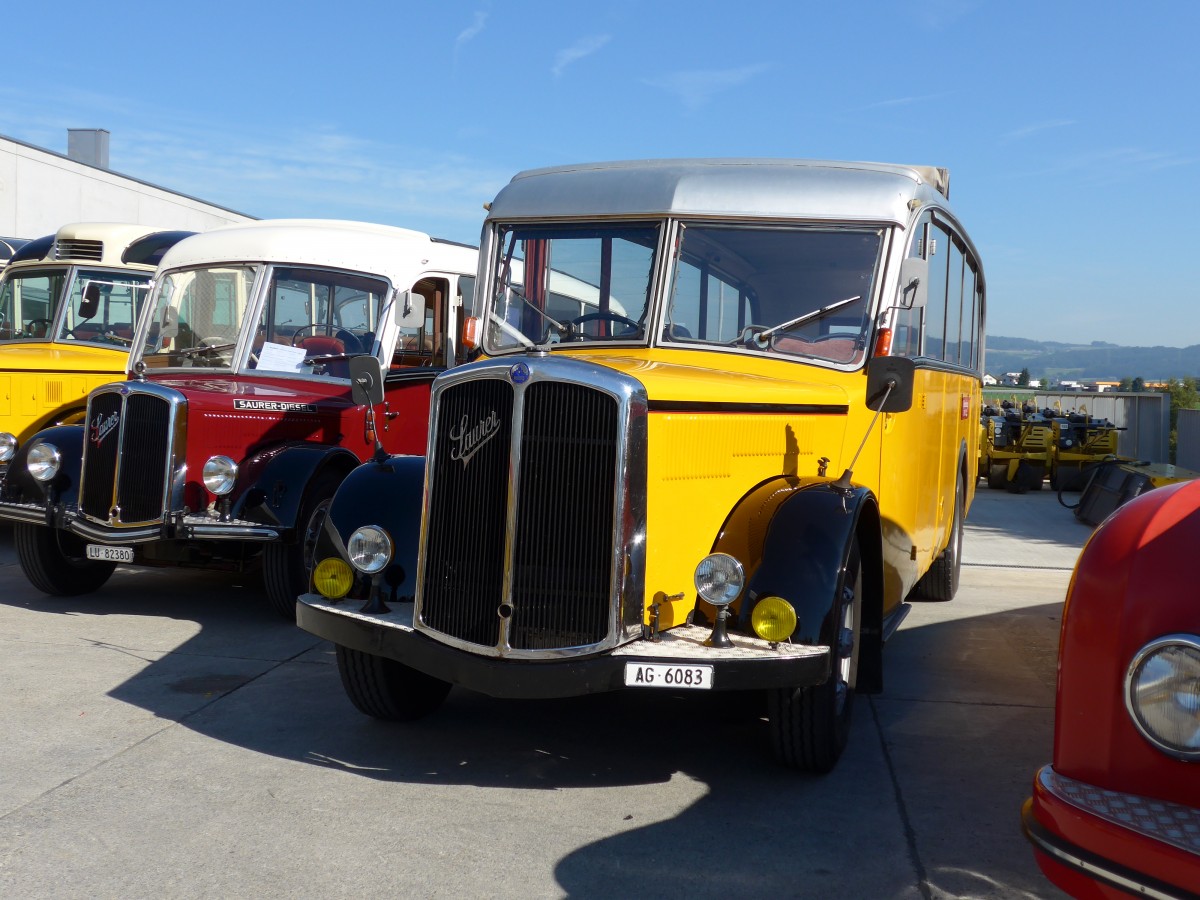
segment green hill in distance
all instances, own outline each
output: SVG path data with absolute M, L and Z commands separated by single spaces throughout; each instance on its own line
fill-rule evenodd
M 1164 381 L 1170 378 L 1200 377 L 1200 344 L 1182 348 L 1160 346 L 1150 347 L 1127 347 L 1100 341 L 1082 344 L 988 335 L 986 339 L 985 371 L 998 378 L 1005 373 L 1027 369 L 1033 379 L 1096 381 L 1139 377 L 1147 381 Z

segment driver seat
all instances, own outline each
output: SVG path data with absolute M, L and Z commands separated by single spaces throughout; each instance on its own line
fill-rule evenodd
M 345 352 L 344 343 L 339 339 L 331 336 L 319 335 L 314 335 L 303 338 L 298 345 L 305 350 L 307 356 L 337 355 Z

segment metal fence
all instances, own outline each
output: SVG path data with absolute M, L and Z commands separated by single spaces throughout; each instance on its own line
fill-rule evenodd
M 1164 393 L 1100 392 L 1072 392 L 1011 391 L 1002 387 L 984 388 L 985 398 L 1014 395 L 1019 403 L 1031 397 L 1039 409 L 1057 407 L 1067 412 L 1085 412 L 1092 417 L 1106 418 L 1119 428 L 1118 451 L 1119 455 L 1157 463 L 1169 462 L 1170 396 Z M 1200 455 L 1200 422 L 1197 422 L 1193 451 Z M 1177 465 L 1200 470 L 1200 466 L 1191 465 L 1178 458 Z M 1183 444 L 1181 414 L 1178 444 L 1181 453 Z

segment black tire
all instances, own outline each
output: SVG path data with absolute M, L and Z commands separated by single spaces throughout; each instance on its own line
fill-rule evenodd
M 1030 490 L 1035 491 L 1039 491 L 1043 489 L 1046 475 L 1044 466 L 1031 466 L 1029 480 Z
M 994 465 L 989 468 L 987 477 L 988 485 L 990 489 L 1002 490 L 1008 488 L 1007 465 Z
M 915 595 L 922 599 L 941 602 L 952 600 L 957 592 L 961 573 L 964 508 L 965 499 L 961 476 L 956 483 L 954 514 L 949 542 L 917 584 Z
M 829 772 L 838 761 L 848 739 L 858 668 L 863 582 L 859 549 L 855 538 L 843 577 L 838 586 L 834 607 L 832 645 L 834 656 L 830 676 L 824 683 L 805 687 L 767 690 L 767 707 L 773 752 L 778 761 L 789 768 L 818 774 Z
M 309 487 L 298 518 L 294 541 L 269 543 L 264 547 L 262 570 L 269 606 L 284 619 L 295 622 L 297 597 L 308 590 L 310 572 L 316 540 L 333 496 L 344 477 L 341 473 L 326 470 L 319 475 Z
M 21 569 L 33 586 L 44 593 L 55 596 L 75 596 L 94 592 L 106 583 L 117 564 L 86 559 L 85 543 L 75 535 L 57 529 L 25 523 L 15 523 L 13 527 L 13 539 Z
M 357 709 L 368 716 L 389 721 L 410 721 L 429 715 L 441 705 L 450 689 L 450 684 L 392 660 L 337 645 L 336 652 L 339 674 L 348 697 Z

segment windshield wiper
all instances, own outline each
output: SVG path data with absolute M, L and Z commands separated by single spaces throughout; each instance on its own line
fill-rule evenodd
M 187 358 L 204 353 L 219 352 L 233 348 L 237 342 L 228 342 L 230 343 L 210 344 L 202 344 L 187 348 L 182 348 L 177 351 L 179 355 Z
M 561 323 L 536 306 L 518 289 L 512 285 L 508 285 L 507 290 L 520 301 L 523 305 L 537 314 L 557 332 L 561 339 L 570 339 L 573 333 L 573 327 L 571 323 Z M 515 336 L 519 334 L 519 339 L 528 342 L 527 347 L 532 347 L 536 344 L 519 329 L 503 320 L 492 312 L 492 319 L 500 324 L 503 330 Z
M 810 321 L 820 318 L 849 304 L 862 299 L 860 294 L 834 302 L 824 307 L 810 311 L 800 316 L 763 330 L 757 330 L 757 326 L 751 326 L 747 328 L 742 337 L 742 341 L 748 345 L 753 342 L 757 346 L 761 348 L 767 348 L 770 336 L 777 332 L 790 329 Z

